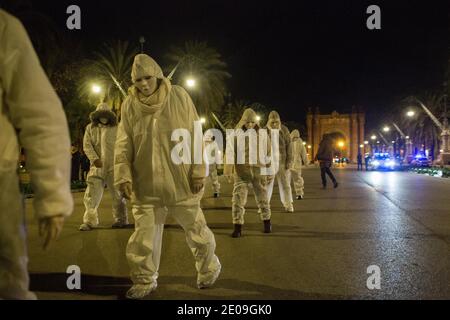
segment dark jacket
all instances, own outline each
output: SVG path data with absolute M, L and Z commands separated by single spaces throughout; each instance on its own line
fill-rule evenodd
M 335 151 L 333 145 L 332 140 L 328 138 L 323 138 L 319 145 L 319 149 L 316 156 L 316 159 L 320 161 L 327 161 L 332 162 L 333 160 L 334 155 Z

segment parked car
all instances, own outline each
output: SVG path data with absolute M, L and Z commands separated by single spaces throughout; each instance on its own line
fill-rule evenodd
M 430 167 L 431 165 L 432 164 L 430 159 L 424 155 L 422 154 L 417 154 L 411 162 L 412 167 L 413 166 L 420 167 Z
M 401 163 L 396 159 L 392 157 L 387 153 L 375 153 L 374 155 L 369 162 L 368 166 L 369 170 L 397 170 L 401 167 Z

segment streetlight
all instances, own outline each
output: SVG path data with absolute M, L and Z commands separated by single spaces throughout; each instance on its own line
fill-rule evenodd
M 304 147 L 306 144 L 306 142 L 303 142 Z
M 343 148 L 345 144 L 344 143 L 343 141 L 339 141 L 338 144 L 339 147 L 342 148 Z
M 196 81 L 194 79 L 190 78 L 189 77 L 186 81 L 186 85 L 191 88 L 192 88 L 196 85 Z
M 364 146 L 362 143 L 360 146 L 361 149 L 365 147 Z
M 391 129 L 387 126 L 386 125 L 383 129 L 384 132 L 389 132 L 390 130 Z
M 413 117 L 415 115 L 415 111 L 411 110 L 407 111 L 406 115 L 409 117 Z
M 376 135 L 372 135 L 371 138 L 371 140 L 376 140 L 377 139 Z
M 369 141 L 364 141 L 364 144 L 367 145 L 369 144 Z
M 99 94 L 101 91 L 101 87 L 98 85 L 94 84 L 91 89 L 94 94 Z

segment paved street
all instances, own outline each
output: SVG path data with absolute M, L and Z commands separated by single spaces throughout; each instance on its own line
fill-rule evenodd
M 159 286 L 149 299 L 356 299 L 360 298 L 379 299 L 412 299 L 450 298 L 450 180 L 400 172 L 358 172 L 351 168 L 334 170 L 341 185 L 336 189 L 321 190 L 319 169 L 309 168 L 304 171 L 306 187 L 304 200 L 294 202 L 295 213 L 285 213 L 275 186 L 272 210 L 273 234 L 263 234 L 253 196 L 249 196 L 249 204 L 242 239 L 231 239 L 231 185 L 222 179 L 222 197 L 214 200 L 209 184 L 202 204 L 207 221 L 216 236 L 217 252 L 223 266 L 223 271 L 215 287 L 207 290 L 196 290 L 194 261 L 184 239 L 184 232 L 169 219 L 165 229 L 160 271 Z M 111 230 L 110 198 L 108 192 L 100 208 L 101 228 L 90 232 L 78 232 L 83 212 L 82 193 L 75 193 L 75 212 L 67 222 L 60 239 L 46 252 L 41 251 L 35 222 L 30 223 L 29 251 L 32 288 L 41 299 L 113 299 L 122 298 L 130 284 L 124 248 L 133 229 Z M 79 265 L 82 272 L 82 290 L 70 292 L 66 287 L 66 268 L 70 265 Z M 381 290 L 368 290 L 365 284 L 369 275 L 366 271 L 371 264 L 381 268 Z M 33 218 L 28 204 L 28 222 Z

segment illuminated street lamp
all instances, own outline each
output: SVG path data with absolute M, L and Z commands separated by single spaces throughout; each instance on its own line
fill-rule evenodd
M 342 148 L 343 148 L 345 144 L 344 143 L 343 141 L 339 141 L 338 144 L 339 147 Z
M 371 138 L 371 140 L 376 140 L 377 139 L 376 135 L 372 135 Z
M 304 147 L 306 144 L 306 142 L 303 142 Z
M 361 149 L 365 147 L 364 146 L 362 143 L 360 146 Z
M 415 115 L 415 111 L 411 110 L 410 110 L 406 112 L 406 115 L 409 117 L 413 117 Z
M 364 141 L 364 144 L 367 145 L 369 144 L 369 141 Z
M 387 126 L 386 125 L 383 129 L 384 132 L 389 132 L 390 130 L 391 129 Z
M 190 78 L 189 77 L 186 81 L 186 85 L 190 88 L 191 88 L 195 87 L 196 83 L 196 81 L 194 79 Z
M 101 91 L 101 87 L 98 85 L 94 84 L 91 89 L 94 94 L 99 94 Z

